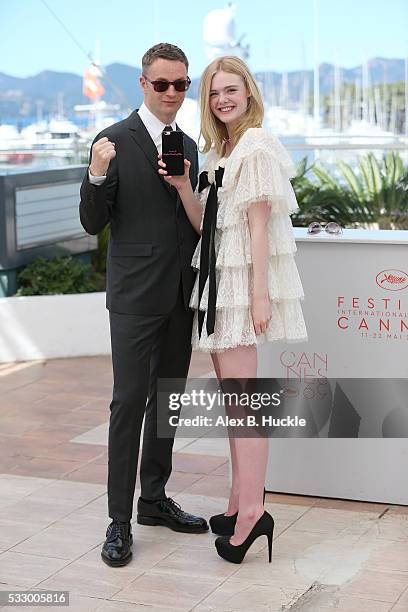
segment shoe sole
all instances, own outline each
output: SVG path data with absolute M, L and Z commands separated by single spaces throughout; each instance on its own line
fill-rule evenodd
M 204 533 L 209 530 L 208 525 L 206 528 L 204 527 L 188 529 L 184 529 L 176 526 L 173 526 L 167 522 L 159 518 L 149 517 L 150 516 L 137 515 L 137 523 L 142 525 L 153 526 L 164 526 L 172 530 L 177 532 L 188 533 Z

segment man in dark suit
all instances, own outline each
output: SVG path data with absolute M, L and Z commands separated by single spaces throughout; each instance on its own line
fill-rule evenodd
M 126 119 L 102 131 L 92 144 L 90 165 L 81 187 L 80 217 L 82 225 L 89 234 L 98 234 L 109 222 L 110 232 L 107 260 L 107 290 L 106 305 L 109 310 L 114 384 L 110 413 L 109 436 L 108 503 L 111 520 L 102 549 L 102 559 L 111 566 L 125 565 L 132 557 L 131 520 L 142 423 L 145 414 L 143 445 L 140 466 L 141 494 L 138 501 L 137 522 L 141 524 L 166 526 L 174 530 L 190 533 L 199 533 L 209 530 L 205 519 L 184 512 L 179 505 L 165 494 L 165 486 L 171 472 L 173 437 L 160 437 L 157 433 L 157 382 L 159 378 L 174 379 L 175 388 L 186 380 L 190 363 L 192 314 L 188 304 L 194 280 L 191 259 L 199 237 L 191 225 L 175 190 L 158 173 L 158 155 L 161 151 L 161 137 L 164 130 L 177 129 L 175 117 L 184 100 L 190 81 L 187 75 L 188 61 L 182 50 L 171 44 L 159 44 L 149 49 L 143 57 L 140 83 L 144 93 L 144 104 Z M 193 140 L 184 134 L 185 156 L 191 163 L 190 178 L 194 190 L 197 182 L 198 164 L 197 148 Z

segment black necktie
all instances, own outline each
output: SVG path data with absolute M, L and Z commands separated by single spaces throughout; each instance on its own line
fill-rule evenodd
M 222 186 L 222 181 L 224 172 L 224 168 L 220 167 L 215 172 L 215 182 L 210 184 L 208 180 L 208 172 L 201 172 L 199 179 L 199 193 L 205 188 L 210 186 L 204 213 L 200 259 L 199 282 L 199 304 L 200 304 L 207 278 L 209 279 L 209 285 L 206 328 L 208 337 L 214 332 L 216 312 L 216 273 L 215 242 L 214 244 L 218 207 L 217 194 L 218 188 Z M 199 309 L 198 312 L 198 318 L 199 338 L 201 334 L 205 312 Z
M 173 131 L 173 130 L 172 126 L 168 125 L 166 125 L 163 130 L 163 132 L 169 132 Z

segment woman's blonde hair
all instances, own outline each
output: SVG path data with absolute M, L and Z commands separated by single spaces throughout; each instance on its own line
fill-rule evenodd
M 214 60 L 205 69 L 200 82 L 199 92 L 201 116 L 200 138 L 203 137 L 205 143 L 200 152 L 207 153 L 214 144 L 217 154 L 221 154 L 224 141 L 229 138 L 226 125 L 212 113 L 210 106 L 210 94 L 212 79 L 217 72 L 222 71 L 237 75 L 241 77 L 249 94 L 247 111 L 241 117 L 238 124 L 232 134 L 235 145 L 247 129 L 253 127 L 261 127 L 264 116 L 264 107 L 260 91 L 249 69 L 243 60 L 235 56 L 224 56 Z

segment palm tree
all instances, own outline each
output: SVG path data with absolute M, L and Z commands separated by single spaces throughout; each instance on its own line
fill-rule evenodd
M 358 166 L 354 169 L 347 163 L 339 160 L 336 166 L 339 178 L 333 176 L 319 161 L 308 168 L 306 157 L 300 162 L 296 177 L 291 180 L 299 202 L 300 212 L 293 217 L 295 225 L 305 226 L 314 220 L 322 222 L 334 221 L 345 227 L 360 227 L 369 229 L 376 227 L 383 229 L 408 229 L 408 171 L 398 153 L 390 152 L 380 161 L 371 153 L 364 157 L 358 157 Z M 305 177 L 309 169 L 313 175 L 313 179 Z

